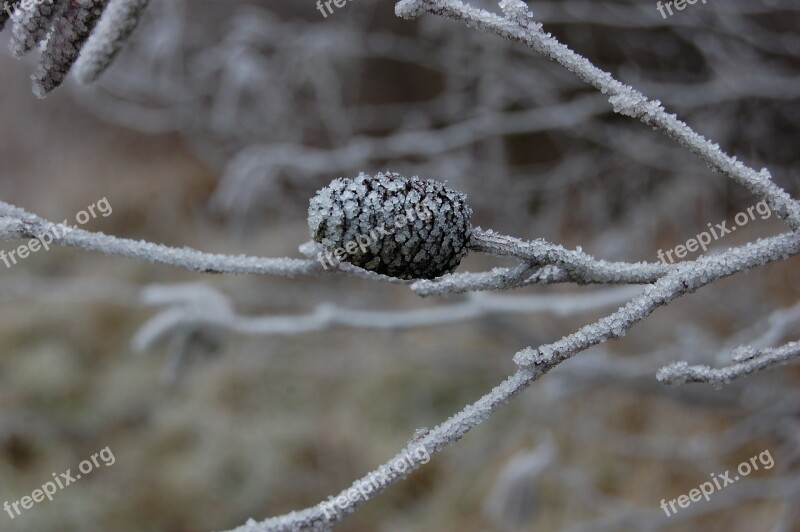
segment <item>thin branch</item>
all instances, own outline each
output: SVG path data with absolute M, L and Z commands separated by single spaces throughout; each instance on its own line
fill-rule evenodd
M 531 263 L 521 263 L 520 265 L 510 268 L 495 268 L 487 272 L 469 272 L 448 274 L 432 280 L 417 280 L 411 286 L 412 291 L 423 297 L 434 295 L 452 295 L 471 291 L 500 290 L 512 289 L 527 284 L 537 266 Z
M 734 360 L 738 359 L 743 361 L 721 368 L 712 368 L 706 365 L 689 366 L 686 361 L 679 361 L 663 367 L 657 373 L 657 379 L 663 383 L 673 385 L 682 385 L 688 383 L 707 383 L 719 386 L 727 384 L 739 378 L 800 359 L 800 341 L 792 341 L 780 347 L 757 350 L 750 348 L 741 348 L 731 353 Z
M 526 241 L 516 238 L 499 234 L 490 230 L 486 231 L 475 229 L 470 240 L 470 249 L 498 256 L 511 256 L 525 260 L 538 265 L 553 265 L 559 268 L 550 272 L 553 277 L 563 277 L 580 284 L 596 283 L 607 284 L 635 284 L 652 283 L 674 269 L 676 265 L 642 262 L 636 263 L 612 262 L 596 259 L 580 250 L 568 250 L 562 246 L 541 240 Z
M 534 284 L 574 283 L 583 284 L 645 284 L 654 282 L 667 273 L 674 270 L 677 265 L 641 262 L 637 263 L 613 262 L 596 259 L 580 250 L 568 250 L 562 246 L 542 240 L 526 241 L 517 238 L 475 228 L 469 243 L 470 250 L 496 256 L 508 256 L 522 259 L 522 263 L 512 268 L 495 268 L 487 272 L 452 273 L 435 279 L 415 281 L 410 288 L 420 296 L 450 295 L 472 291 L 503 290 Z
M 638 119 L 662 133 L 704 160 L 713 170 L 732 179 L 758 197 L 766 200 L 773 211 L 795 231 L 800 230 L 800 203 L 792 199 L 787 192 L 772 182 L 770 172 L 765 167 L 758 172 L 725 153 L 715 144 L 695 132 L 673 114 L 668 114 L 658 100 L 650 101 L 640 92 L 614 78 L 611 74 L 596 67 L 586 58 L 576 53 L 543 30 L 542 24 L 534 21 L 529 11 L 508 10 L 506 18 L 466 5 L 460 0 L 401 0 L 396 4 L 395 13 L 402 18 L 412 19 L 428 13 L 463 22 L 482 31 L 524 44 L 558 63 L 587 83 L 608 95 L 615 112 Z M 516 3 L 524 7 L 523 2 Z
M 288 277 L 339 273 L 350 276 L 399 284 L 409 284 L 405 281 L 381 275 L 342 262 L 334 268 L 325 269 L 319 261 L 307 259 L 251 257 L 243 255 L 235 256 L 202 252 L 188 247 L 176 248 L 158 244 L 116 237 L 53 223 L 7 203 L 0 202 L 0 237 L 8 239 L 36 239 L 51 245 L 69 246 L 110 255 L 122 256 L 153 263 L 158 263 L 206 273 L 228 273 L 274 275 Z
M 467 432 L 487 419 L 498 409 L 549 371 L 572 356 L 606 339 L 620 337 L 631 327 L 649 315 L 654 308 L 718 279 L 800 253 L 800 234 L 788 233 L 725 251 L 716 255 L 681 264 L 676 270 L 645 289 L 645 293 L 632 301 L 623 309 L 552 344 L 533 350 L 528 349 L 518 352 L 514 358 L 521 368 L 486 395 L 433 429 L 413 444 L 408 446 L 391 460 L 355 482 L 335 496 L 310 508 L 265 520 L 259 523 L 253 520 L 230 532 L 262 532 L 283 530 L 326 529 L 365 503 L 369 497 L 352 497 L 363 484 L 372 482 L 376 475 L 381 475 L 400 457 L 405 456 L 416 448 L 423 447 L 430 456 L 461 439 Z M 379 493 L 409 475 L 411 468 L 402 474 L 382 478 L 370 496 Z M 330 515 L 331 501 L 340 499 L 347 502 L 334 515 Z
M 37 239 L 51 245 L 68 246 L 110 255 L 122 256 L 153 263 L 158 263 L 206 273 L 228 273 L 273 275 L 290 277 L 336 274 L 397 284 L 411 284 L 412 289 L 420 295 L 451 294 L 492 289 L 498 290 L 533 284 L 567 283 L 636 284 L 652 282 L 677 266 L 657 263 L 629 263 L 598 260 L 580 251 L 570 251 L 558 245 L 539 240 L 529 242 L 479 229 L 474 230 L 470 245 L 471 250 L 501 256 L 513 256 L 524 260 L 525 264 L 509 269 L 495 269 L 489 272 L 456 274 L 429 281 L 424 280 L 408 281 L 371 272 L 345 262 L 326 268 L 317 260 L 312 259 L 322 248 L 317 244 L 308 242 L 299 249 L 308 259 L 254 257 L 242 255 L 235 256 L 202 252 L 188 247 L 179 248 L 107 235 L 51 222 L 10 204 L 0 202 L 0 237 L 8 239 Z
M 134 350 L 145 351 L 166 337 L 184 330 L 205 330 L 212 328 L 247 335 L 264 336 L 301 334 L 329 329 L 338 326 L 362 329 L 399 330 L 455 323 L 496 314 L 542 312 L 562 316 L 606 308 L 623 302 L 631 296 L 631 287 L 614 288 L 590 293 L 523 296 L 503 296 L 488 294 L 472 294 L 463 302 L 423 309 L 386 311 L 354 309 L 331 303 L 320 304 L 312 312 L 300 315 L 246 316 L 236 313 L 229 298 L 208 285 L 193 283 L 174 286 L 152 285 L 143 289 L 142 298 L 145 303 L 153 305 L 167 305 L 166 309 L 153 317 L 138 331 L 133 340 Z
M 609 339 L 622 337 L 634 325 L 645 319 L 657 308 L 699 288 L 728 276 L 778 260 L 782 260 L 800 253 L 800 233 L 786 233 L 728 250 L 720 254 L 700 257 L 695 261 L 680 263 L 676 269 L 645 289 L 644 293 L 633 300 L 616 312 L 556 342 L 533 349 L 528 348 L 517 353 L 514 357 L 515 362 L 523 367 L 548 363 L 553 360 L 564 360 L 585 349 Z
M 492 413 L 544 374 L 549 368 L 540 367 L 534 371 L 522 369 L 518 371 L 476 402 L 470 405 L 405 448 L 383 465 L 357 480 L 350 486 L 329 499 L 307 509 L 268 519 L 258 523 L 253 520 L 229 532 L 266 532 L 296 530 L 327 530 L 346 515 L 353 512 L 370 498 L 384 491 L 392 485 L 407 477 L 413 469 L 419 467 L 419 462 L 415 462 L 413 467 L 402 473 L 386 475 L 396 461 L 409 455 L 413 457 L 416 449 L 424 448 L 429 456 L 458 441 L 471 429 L 490 417 Z M 356 496 L 359 492 L 359 487 L 372 484 L 376 488 L 369 493 L 369 498 Z M 348 501 L 341 507 L 332 503 L 337 499 Z M 336 511 L 331 515 L 331 503 Z

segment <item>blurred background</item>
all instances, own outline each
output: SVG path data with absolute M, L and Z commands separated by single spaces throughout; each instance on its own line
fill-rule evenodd
M 434 16 L 406 22 L 395 17 L 393 2 L 353 1 L 324 18 L 311 0 L 153 0 L 139 29 L 109 72 L 90 88 L 70 82 L 41 102 L 30 93 L 34 58 L 12 60 L 1 33 L 0 199 L 58 222 L 106 197 L 114 212 L 86 223 L 87 230 L 218 253 L 302 257 L 297 247 L 308 240 L 307 199 L 334 178 L 388 170 L 440 180 L 467 194 L 476 225 L 527 239 L 543 238 L 611 260 L 657 261 L 656 250 L 673 248 L 758 201 L 687 152 L 634 120 L 613 115 L 606 98 L 531 50 Z M 535 286 L 495 295 L 517 312 L 481 310 L 487 300 L 466 296 L 418 298 L 405 287 L 330 276 L 298 279 L 202 274 L 61 248 L 36 253 L 0 273 L 0 501 L 15 501 L 108 445 L 117 458 L 14 519 L 0 513 L 0 531 L 204 531 L 225 529 L 318 503 L 393 456 L 420 427 L 433 427 L 488 391 L 515 369 L 511 356 L 524 347 L 551 342 L 618 308 L 637 288 Z M 337 530 L 582 531 L 613 530 L 800 531 L 800 369 L 787 365 L 716 390 L 702 384 L 670 389 L 655 381 L 656 369 L 674 360 L 723 366 L 735 345 L 776 346 L 797 338 L 800 330 L 800 264 L 796 257 L 706 287 L 657 311 L 621 340 L 602 344 L 563 364 L 424 467 L 344 520 Z M 699 2 L 663 19 L 652 1 L 529 1 L 535 16 L 565 44 L 664 105 L 699 131 L 756 168 L 768 167 L 779 185 L 800 196 L 800 7 L 795 0 Z M 257 325 L 280 316 L 298 320 L 320 307 L 398 312 L 397 328 L 333 327 L 294 334 Z M 659 506 L 766 449 L 776 463 L 667 518 Z M 398 319 L 425 309 L 476 306 L 482 317 L 407 329 Z M 778 219 L 759 217 L 712 245 L 719 250 L 787 230 Z M 477 271 L 513 262 L 470 255 L 459 271 Z M 226 311 L 233 317 L 224 323 L 209 318 Z M 0 249 L 11 250 L 21 242 L 1 242 Z M 492 3 L 472 0 L 471 4 L 496 10 Z

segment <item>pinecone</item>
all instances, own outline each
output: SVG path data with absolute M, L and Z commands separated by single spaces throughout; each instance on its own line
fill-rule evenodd
M 33 77 L 33 93 L 41 98 L 60 85 L 74 64 L 78 63 L 76 68 L 78 80 L 83 83 L 94 81 L 111 63 L 136 26 L 149 0 L 32 0 L 28 1 L 10 0 L 0 14 L 0 31 L 10 17 L 12 23 L 12 38 L 9 47 L 15 56 L 20 57 L 44 42 L 39 65 Z
M 323 245 L 330 253 L 326 259 L 332 264 L 334 260 L 342 260 L 374 272 L 403 279 L 431 279 L 453 271 L 466 254 L 471 231 L 471 209 L 466 203 L 466 196 L 432 180 L 424 181 L 416 177 L 406 178 L 396 173 L 378 174 L 373 177 L 362 173 L 355 179 L 337 178 L 310 200 L 308 223 L 312 238 Z

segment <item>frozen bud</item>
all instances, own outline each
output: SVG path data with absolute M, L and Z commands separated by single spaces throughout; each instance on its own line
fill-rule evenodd
M 322 189 L 310 200 L 308 221 L 311 237 L 340 259 L 374 272 L 403 279 L 431 279 L 453 271 L 466 254 L 471 231 L 471 209 L 466 203 L 465 195 L 447 188 L 440 182 L 403 177 L 396 173 L 378 174 L 374 177 L 362 173 L 356 178 L 338 178 Z

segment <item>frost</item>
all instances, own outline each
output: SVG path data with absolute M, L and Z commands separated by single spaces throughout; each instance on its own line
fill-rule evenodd
M 516 20 L 524 16 L 528 13 L 528 8 L 526 3 L 521 0 L 501 0 L 498 5 L 507 18 Z
M 33 92 L 38 98 L 43 98 L 52 90 L 61 84 L 77 58 L 82 47 L 104 10 L 107 0 L 71 0 L 55 19 L 41 54 L 39 65 L 33 77 Z
M 424 181 L 416 177 L 406 178 L 394 173 L 380 173 L 373 177 L 362 173 L 355 179 L 339 178 L 318 192 L 309 205 L 308 223 L 311 237 L 332 252 L 349 244 L 363 242 L 366 248 L 346 255 L 344 260 L 373 272 L 403 279 L 426 279 L 438 277 L 455 269 L 466 254 L 471 233 L 471 212 L 464 195 L 447 188 L 441 183 L 432 180 Z M 432 210 L 424 205 L 441 201 L 441 206 L 423 218 L 420 213 Z
M 96 80 L 111 64 L 138 24 L 142 13 L 148 4 L 150 0 L 110 0 L 105 13 L 88 43 L 82 50 L 81 54 L 75 66 L 75 77 L 81 84 L 87 84 Z
M 12 28 L 12 38 L 9 45 L 13 54 L 19 57 L 33 50 L 37 45 L 44 43 L 38 66 L 33 78 L 33 93 L 41 98 L 61 84 L 76 61 L 75 75 L 81 83 L 88 83 L 97 79 L 108 67 L 138 24 L 141 14 L 149 0 L 58 0 L 38 2 L 12 0 L 9 5 L 18 5 Z M 0 31 L 9 17 L 4 9 L 0 15 Z

